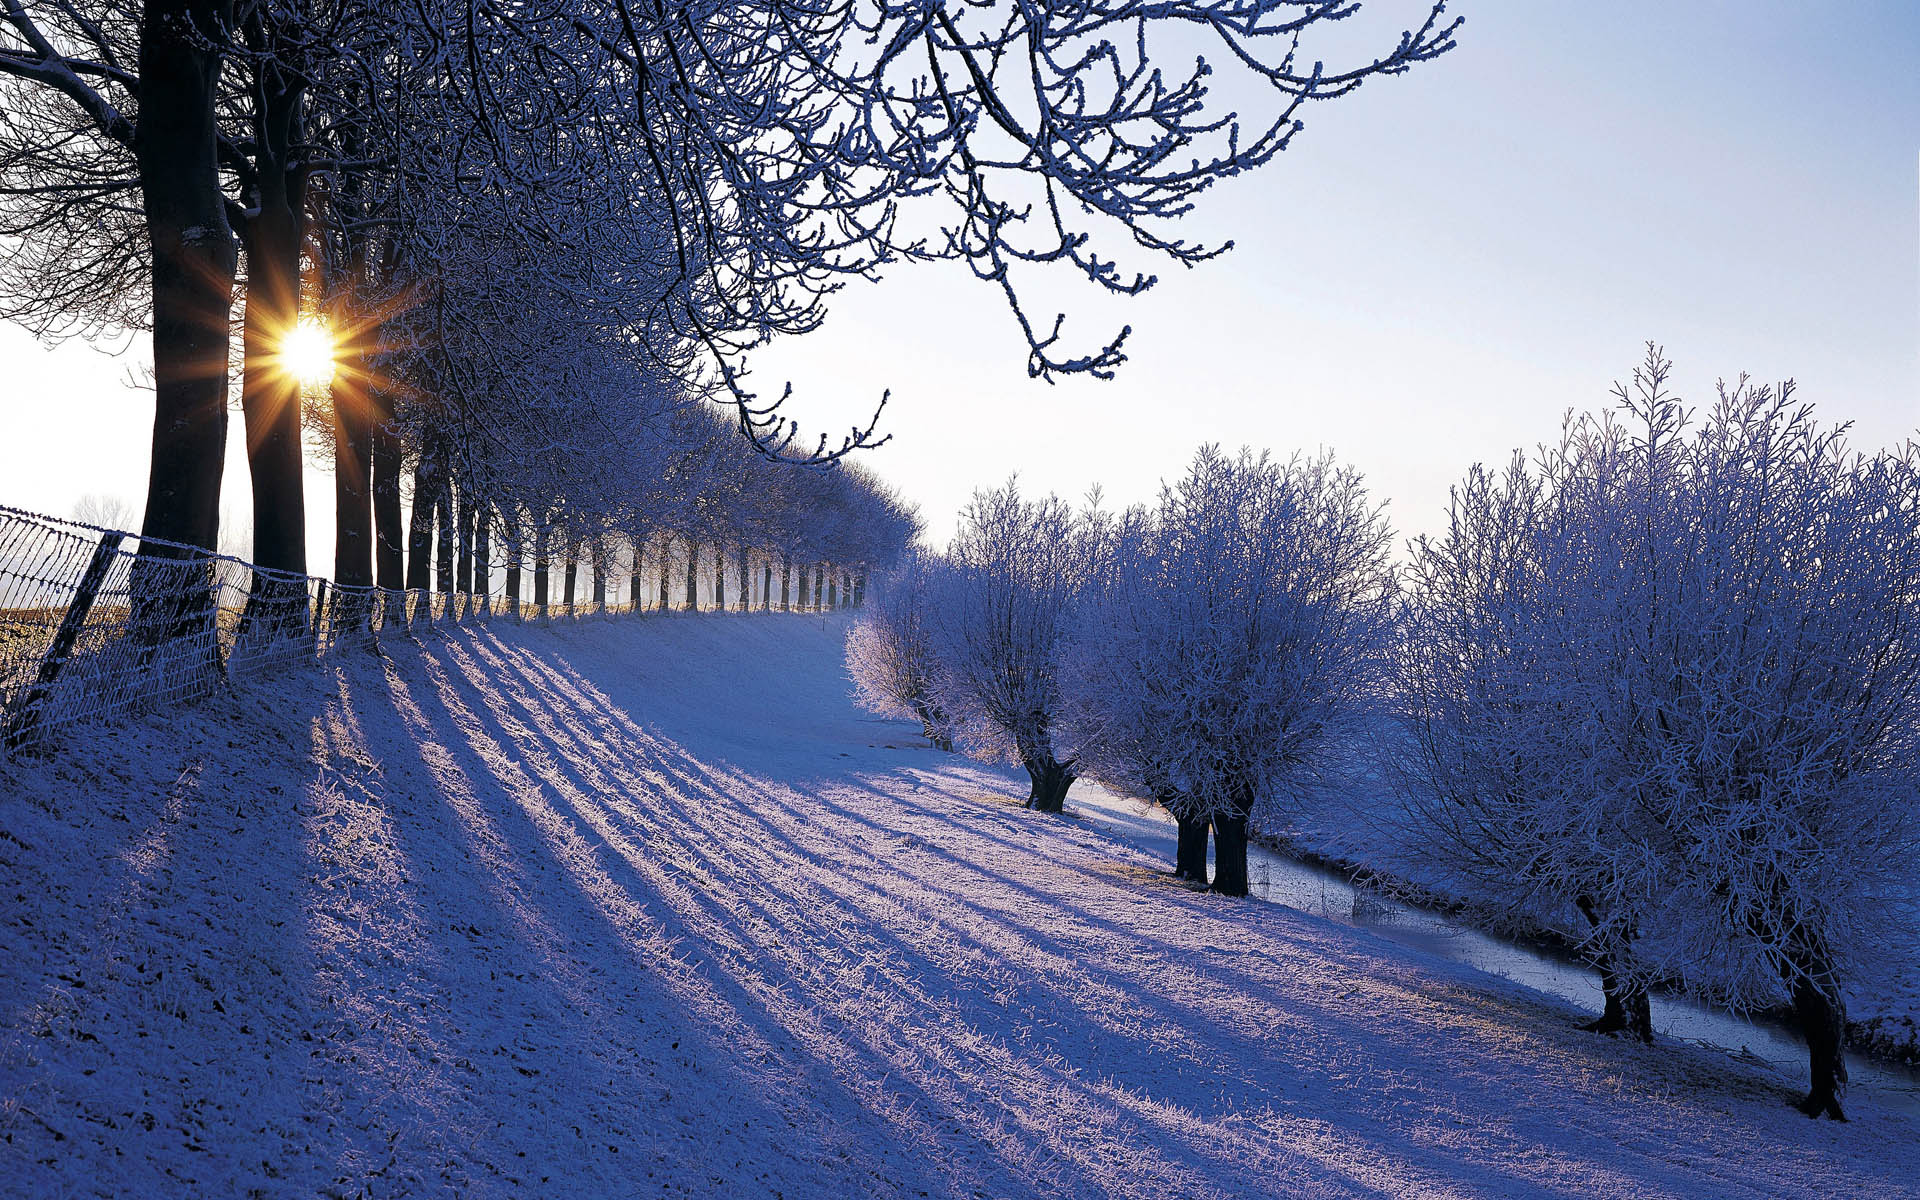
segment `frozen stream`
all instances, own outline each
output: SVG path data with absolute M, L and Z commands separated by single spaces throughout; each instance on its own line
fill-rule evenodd
M 1568 1001 L 1597 1016 L 1603 1000 L 1597 976 L 1583 965 L 1481 932 L 1441 913 L 1387 900 L 1355 888 L 1337 873 L 1255 846 L 1249 846 L 1250 892 L 1257 898 L 1367 930 L 1392 941 L 1462 963 Z M 1670 995 L 1656 994 L 1652 1000 L 1653 1023 L 1658 1034 L 1722 1050 L 1734 1057 L 1770 1066 L 1791 1084 L 1805 1090 L 1806 1049 L 1793 1030 L 1769 1021 L 1755 1022 Z M 1172 860 L 1175 830 L 1171 820 L 1157 810 L 1082 784 L 1070 800 L 1071 809 L 1122 837 Z M 1883 1105 L 1920 1116 L 1920 1068 L 1849 1054 L 1850 1096 L 1866 1096 Z

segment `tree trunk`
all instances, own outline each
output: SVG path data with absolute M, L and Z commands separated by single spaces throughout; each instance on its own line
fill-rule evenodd
M 761 597 L 761 605 L 762 611 L 771 611 L 772 583 L 772 569 L 770 561 L 763 565 Z
M 424 591 L 431 583 L 434 498 L 436 481 L 433 450 L 430 445 L 422 451 L 414 472 L 414 494 L 408 528 L 404 586 L 409 591 Z
M 691 612 L 697 610 L 697 583 L 699 543 L 689 540 L 685 584 L 685 610 Z
M 470 596 L 475 590 L 475 571 L 474 548 L 475 513 L 470 483 L 463 483 L 457 490 L 455 502 L 457 537 L 456 591 Z
M 504 533 L 508 557 L 506 563 L 504 585 L 509 615 L 518 618 L 521 613 L 522 575 L 524 553 L 523 532 L 518 505 L 503 511 Z
M 1587 955 L 1600 977 L 1603 994 L 1603 1012 L 1599 1018 L 1581 1027 L 1587 1031 L 1610 1035 L 1622 1033 L 1648 1044 L 1653 1042 L 1649 995 L 1645 986 L 1634 981 L 1620 968 L 1631 947 L 1631 933 L 1616 938 L 1617 944 L 1592 949 Z M 1601 920 L 1593 901 L 1586 896 L 1576 898 L 1576 906 L 1596 930 L 1601 926 Z
M 211 550 L 217 545 L 220 494 L 226 435 L 230 311 L 237 256 L 235 240 L 227 220 L 216 149 L 215 104 L 222 65 L 220 47 L 228 41 L 233 15 L 232 0 L 149 0 L 142 8 L 138 57 L 141 103 L 134 144 L 151 252 L 155 415 L 143 535 Z M 142 557 L 180 558 L 180 551 L 143 542 Z M 210 606 L 192 620 L 212 619 Z
M 491 561 L 490 554 L 490 505 L 484 500 L 472 501 L 473 517 L 473 588 L 476 609 L 484 615 L 490 612 Z
M 714 548 L 713 607 L 715 611 L 724 612 L 726 608 L 724 584 L 725 580 L 725 549 L 723 545 L 716 544 Z
M 1248 817 L 1242 812 L 1236 811 L 1226 815 L 1216 815 L 1212 820 L 1215 853 L 1214 876 L 1209 890 L 1219 894 L 1240 897 L 1247 896 L 1249 888 L 1247 853 L 1248 837 Z
M 792 611 L 791 594 L 791 587 L 793 568 L 790 559 L 783 557 L 782 562 L 781 587 L 781 610 L 788 612 Z
M 286 370 L 280 357 L 283 341 L 299 320 L 299 271 L 304 229 L 304 180 L 293 164 L 296 143 L 302 138 L 302 84 L 279 64 L 268 62 L 256 67 L 253 121 L 257 208 L 245 225 L 247 276 L 243 328 L 242 407 L 252 491 L 253 537 L 252 560 L 266 569 L 306 575 L 301 382 Z M 256 595 L 247 608 L 250 623 L 256 600 L 285 607 L 290 590 L 304 600 L 306 585 L 277 581 L 278 596 Z M 254 42 L 265 43 L 257 13 L 251 20 Z
M 396 593 L 406 586 L 404 551 L 405 539 L 402 508 L 403 449 L 394 422 L 392 397 L 384 387 L 374 382 L 366 390 L 371 420 L 371 464 L 374 547 L 378 586 Z
M 1820 947 L 1796 949 L 1786 968 L 1793 1010 L 1809 1049 L 1810 1091 L 1797 1107 L 1810 1118 L 1825 1115 L 1844 1122 L 1843 1102 L 1848 1078 L 1844 1054 L 1845 1006 L 1829 956 Z
M 449 596 L 454 592 L 455 574 L 454 552 L 455 538 L 450 477 L 443 460 L 438 489 L 434 497 L 435 533 L 435 589 Z
M 605 610 L 608 602 L 607 580 L 609 563 L 609 556 L 603 539 L 597 536 L 593 544 L 592 560 L 593 582 L 591 602 L 597 609 Z
M 670 583 L 669 578 L 671 562 L 671 535 L 662 535 L 658 562 L 659 580 L 659 609 L 664 612 L 670 608 Z
M 838 587 L 840 579 L 838 572 L 830 572 L 828 577 L 827 598 L 827 606 L 829 610 L 836 610 L 838 606 Z
M 949 752 L 953 751 L 953 742 L 948 732 L 943 714 L 923 699 L 913 701 L 913 708 L 923 727 L 923 736 L 938 749 Z
M 1070 768 L 1045 755 L 1039 755 L 1024 763 L 1032 781 L 1030 793 L 1026 806 L 1039 812 L 1058 813 L 1063 811 L 1064 801 L 1075 776 Z
M 1599 1018 L 1582 1026 L 1585 1031 L 1606 1034 L 1623 1034 L 1650 1045 L 1654 1039 L 1651 1021 L 1649 993 L 1644 986 L 1631 982 L 1619 971 L 1614 956 L 1603 952 L 1593 955 L 1594 965 L 1600 976 L 1603 994 L 1603 1013 Z
M 1178 830 L 1175 873 L 1176 877 L 1204 885 L 1208 884 L 1208 843 L 1211 821 L 1207 814 L 1189 815 L 1183 812 L 1176 812 Z
M 537 615 L 543 618 L 548 616 L 547 608 L 549 601 L 549 562 L 550 526 L 547 518 L 543 515 L 535 529 L 534 560 L 534 597 L 533 602 Z
M 563 588 L 563 603 L 570 616 L 574 612 L 576 597 L 576 586 L 578 570 L 578 551 L 576 546 L 570 544 L 566 547 Z
M 751 608 L 751 578 L 749 556 L 749 550 L 743 546 L 737 552 L 740 590 L 739 610 L 745 612 Z
M 331 389 L 334 423 L 335 592 L 333 626 L 335 640 L 349 632 L 364 632 L 373 618 L 371 590 L 376 582 L 374 565 L 373 414 L 366 386 L 365 344 L 357 338 L 344 347 L 345 359 Z M 359 249 L 349 246 L 345 264 L 346 278 L 337 282 L 336 292 L 350 296 L 363 265 Z M 329 315 L 335 329 L 350 328 L 355 322 L 352 302 L 342 299 Z
M 634 577 L 630 582 L 630 588 L 634 594 L 634 612 L 640 612 L 647 602 L 647 593 L 641 589 L 641 565 L 647 556 L 647 539 L 637 535 L 631 540 L 634 545 Z
M 344 372 L 332 389 L 335 441 L 334 485 L 335 489 L 335 581 L 341 588 L 362 589 L 374 587 L 373 550 L 373 520 L 369 479 L 372 433 L 365 393 L 357 381 L 357 372 Z M 343 595 L 337 606 L 350 610 L 354 602 Z

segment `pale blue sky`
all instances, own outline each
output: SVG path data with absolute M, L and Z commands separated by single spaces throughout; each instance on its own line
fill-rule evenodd
M 769 391 L 794 378 L 793 412 L 813 429 L 850 423 L 889 385 L 891 443 L 868 460 L 922 507 L 940 541 L 970 489 L 1018 470 L 1030 486 L 1076 495 L 1098 481 L 1117 502 L 1145 498 L 1205 440 L 1289 450 L 1328 446 L 1363 470 L 1403 534 L 1435 529 L 1448 487 L 1469 465 L 1554 436 L 1563 409 L 1602 405 L 1651 337 L 1667 346 L 1684 396 L 1704 402 L 1718 376 L 1795 377 L 1826 420 L 1852 420 L 1863 446 L 1905 439 L 1920 422 L 1920 3 L 1593 3 L 1460 0 L 1461 48 L 1437 62 L 1310 113 L 1305 134 L 1269 169 L 1221 189 L 1192 221 L 1194 237 L 1238 240 L 1232 255 L 1172 277 L 1120 315 L 1135 326 L 1131 360 L 1115 381 L 1044 385 L 1025 378 L 1023 348 L 996 296 L 948 268 L 912 268 L 842 296 L 823 331 L 761 353 L 756 381 Z M 0 328 L 0 501 L 61 511 L 88 490 L 141 495 L 151 404 L 121 383 L 128 365 L 73 346 L 45 353 L 15 329 Z M 315 477 L 313 561 L 330 562 L 329 485 Z M 244 512 L 246 476 L 237 463 L 228 476 L 228 507 Z M 1088 306 L 1090 336 L 1111 310 Z

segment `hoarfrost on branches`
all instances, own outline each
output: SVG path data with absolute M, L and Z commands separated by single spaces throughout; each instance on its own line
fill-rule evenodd
M 1920 446 L 1857 455 L 1784 386 L 1727 385 L 1698 422 L 1667 390 L 1668 362 L 1653 347 L 1614 415 L 1578 418 L 1532 468 L 1517 458 L 1499 482 L 1478 468 L 1457 492 L 1448 534 L 1417 544 L 1406 612 L 1404 698 L 1416 752 L 1407 804 L 1426 840 L 1478 889 L 1552 918 L 1581 915 L 1568 929 L 1583 940 L 1625 998 L 1666 977 L 1710 998 L 1745 1006 L 1789 1001 L 1808 1040 L 1812 1083 L 1803 1110 L 1842 1116 L 1844 981 L 1896 901 L 1920 836 L 1920 642 L 1911 636 L 1920 603 Z
M 1081 758 L 1098 777 L 1164 802 L 1182 822 L 1181 874 L 1204 880 L 1206 828 L 1211 824 L 1216 842 L 1215 891 L 1246 894 L 1246 833 L 1258 810 L 1269 824 L 1290 798 L 1345 772 L 1360 728 L 1377 708 L 1389 640 L 1393 581 L 1385 520 L 1367 500 L 1359 475 L 1326 455 L 1282 461 L 1246 450 L 1230 456 L 1203 446 L 1184 478 L 1164 488 L 1157 508 L 1121 520 L 1107 567 L 1089 598 L 1070 660 L 1071 709 Z

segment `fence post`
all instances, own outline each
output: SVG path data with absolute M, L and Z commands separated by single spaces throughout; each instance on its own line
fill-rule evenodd
M 328 581 L 322 577 L 317 579 L 317 585 L 313 607 L 310 634 L 316 658 L 321 653 L 322 627 L 326 608 Z
M 54 683 L 70 655 L 125 535 L 111 530 L 101 536 L 52 642 L 42 659 L 34 683 L 7 722 L 0 744 L 10 754 L 27 744 L 39 722 L 40 711 L 50 695 Z

